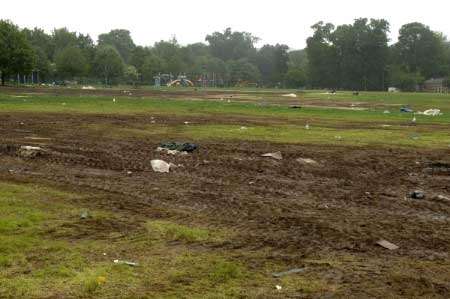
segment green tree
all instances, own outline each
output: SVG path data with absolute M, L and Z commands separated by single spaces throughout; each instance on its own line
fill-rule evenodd
M 278 44 L 274 46 L 272 45 L 265 45 L 257 52 L 256 61 L 258 67 L 261 74 L 261 78 L 264 85 L 269 86 L 279 85 L 284 79 L 286 73 L 288 69 L 288 63 L 289 59 L 288 52 L 288 46 Z
M 330 23 L 324 24 L 322 21 L 310 27 L 314 30 L 313 36 L 307 39 L 307 46 L 306 50 L 308 59 L 308 77 L 311 85 L 315 88 L 333 88 L 337 87 L 337 82 L 338 64 L 336 56 L 336 51 L 332 44 L 332 33 L 335 27 Z
M 155 44 L 151 52 L 165 62 L 163 64 L 164 66 L 164 72 L 171 73 L 175 75 L 185 71 L 186 67 L 183 61 L 182 55 L 181 48 L 176 40 L 177 39 L 173 39 L 169 41 L 162 41 L 155 43 Z
M 227 66 L 229 74 L 229 79 L 231 84 L 234 85 L 238 84 L 242 82 L 247 82 L 254 83 L 260 81 L 261 75 L 257 67 L 245 59 L 241 59 L 239 60 L 231 60 L 227 62 Z
M 80 77 L 86 75 L 88 70 L 88 66 L 86 58 L 83 54 L 82 50 L 74 46 L 69 46 L 62 50 L 58 53 L 55 61 L 56 65 L 57 73 L 60 78 L 67 79 L 72 79 L 76 77 Z
M 24 33 L 20 31 L 17 26 L 8 21 L 0 20 L 0 62 L 1 84 L 4 85 L 6 77 L 13 74 L 27 74 L 31 72 L 33 66 L 34 56 L 33 50 Z
M 404 68 L 406 72 L 413 73 L 419 72 L 426 78 L 443 75 L 442 65 L 444 65 L 445 57 L 445 45 L 442 35 L 432 31 L 428 26 L 417 22 L 415 23 L 410 23 L 402 26 L 399 32 L 399 39 L 396 45 L 397 49 L 399 63 Z
M 286 75 L 286 83 L 287 87 L 292 88 L 298 88 L 306 86 L 307 82 L 306 72 L 302 69 L 298 68 L 293 68 L 289 69 Z
M 106 85 L 114 83 L 114 81 L 122 76 L 124 72 L 124 63 L 120 55 L 116 49 L 112 46 L 100 46 L 97 50 L 94 62 L 94 68 L 98 74 L 101 74 L 103 78 Z
M 152 54 L 145 58 L 144 62 L 142 66 L 142 76 L 143 80 L 147 82 L 151 82 L 153 81 L 153 77 L 158 74 L 164 72 L 165 68 L 165 64 L 164 60 L 159 57 Z
M 227 28 L 223 33 L 219 32 L 215 32 L 211 34 L 206 36 L 206 40 L 209 44 L 212 55 L 221 59 L 225 61 L 230 60 L 237 60 L 245 58 L 251 60 L 255 57 L 256 53 L 255 43 L 260 39 L 247 32 L 233 32 L 231 28 Z
M 129 63 L 130 58 L 132 53 L 136 46 L 131 36 L 130 31 L 123 29 L 116 29 L 112 30 L 108 33 L 103 34 L 99 35 L 98 40 L 98 45 L 101 46 L 109 45 L 115 47 L 119 53 L 125 63 Z
M 77 47 L 78 45 L 78 40 L 77 33 L 75 32 L 70 32 L 67 28 L 63 27 L 65 28 L 54 29 L 52 33 L 53 44 L 54 46 L 53 57 L 56 61 L 56 56 L 58 56 L 60 52 L 67 48 L 68 47 Z
M 139 75 L 138 71 L 135 66 L 129 65 L 127 66 L 126 67 L 124 73 L 124 78 L 127 84 L 135 85 L 136 83 L 139 79 Z

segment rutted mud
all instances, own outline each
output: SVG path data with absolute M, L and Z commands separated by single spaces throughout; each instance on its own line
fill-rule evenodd
M 110 194 L 109 198 L 101 198 L 94 204 L 107 210 L 119 210 L 143 217 L 171 216 L 193 224 L 230 229 L 235 233 L 230 242 L 222 244 L 223 248 L 233 249 L 266 250 L 278 258 L 294 261 L 324 253 L 331 254 L 350 254 L 383 259 L 410 257 L 420 259 L 447 259 L 450 251 L 450 203 L 430 200 L 435 195 L 450 196 L 450 178 L 449 174 L 423 171 L 431 165 L 449 165 L 450 150 L 426 150 L 274 144 L 261 142 L 189 141 L 199 143 L 199 150 L 186 156 L 173 156 L 154 151 L 159 143 L 171 138 L 166 136 L 116 138 L 104 137 L 100 133 L 93 135 L 82 125 L 100 121 L 109 124 L 120 122 L 138 123 L 141 118 L 133 116 L 110 117 L 66 115 L 57 114 L 45 116 L 19 114 L 27 122 L 22 126 L 15 116 L 2 115 L 1 127 L 0 178 L 10 180 L 34 181 L 65 186 L 72 190 L 89 190 Z M 39 145 L 47 151 L 45 155 L 27 159 L 16 155 L 21 145 Z M 166 174 L 159 174 L 152 171 L 150 163 L 151 159 L 161 159 L 181 166 Z M 374 243 L 381 239 L 386 239 L 401 247 L 394 252 L 388 252 Z M 408 194 L 417 188 L 428 194 L 425 200 L 408 199 Z M 262 153 L 281 151 L 284 159 L 279 161 L 262 157 Z M 309 165 L 297 162 L 297 158 L 311 158 L 319 163 Z M 114 223 L 92 223 L 93 227 L 103 227 L 107 231 Z M 132 229 L 132 226 L 120 225 L 120 230 Z M 79 226 L 80 235 L 86 234 L 85 227 Z M 106 237 L 106 233 L 99 229 L 99 236 Z M 445 294 L 449 288 L 440 286 Z M 33 135 L 38 139 L 24 139 Z

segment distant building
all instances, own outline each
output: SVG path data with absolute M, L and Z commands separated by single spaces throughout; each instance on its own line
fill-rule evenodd
M 449 89 L 447 85 L 447 79 L 443 78 L 432 78 L 428 80 L 426 80 L 423 84 L 423 90 L 428 92 L 445 93 L 449 92 Z

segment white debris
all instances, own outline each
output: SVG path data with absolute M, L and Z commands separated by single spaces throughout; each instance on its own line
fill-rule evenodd
M 296 159 L 296 161 L 302 164 L 306 164 L 317 165 L 318 163 L 318 162 L 312 159 L 308 158 L 300 158 Z
M 166 153 L 170 155 L 187 155 L 189 154 L 185 151 L 171 150 L 167 148 L 159 147 L 157 147 L 156 151 L 158 152 L 162 152 Z
M 386 110 L 382 113 L 386 114 L 390 114 L 390 111 L 388 110 Z
M 306 124 L 305 127 L 306 130 L 310 130 L 310 125 L 308 124 Z
M 276 152 L 274 153 L 267 153 L 262 155 L 262 157 L 270 157 L 277 160 L 282 160 L 283 158 L 281 152 Z
M 380 240 L 376 242 L 376 244 L 389 250 L 396 250 L 400 247 L 388 241 L 384 240 Z
M 284 97 L 297 98 L 297 95 L 293 93 L 289 94 L 287 94 L 281 95 Z
M 32 146 L 21 146 L 20 149 L 25 150 L 34 151 L 32 150 L 37 151 L 43 150 L 41 149 L 43 148 Z
M 135 267 L 136 266 L 138 266 L 138 263 L 126 261 L 118 260 L 117 259 L 113 261 L 116 264 L 122 264 Z
M 441 111 L 438 109 L 430 109 L 425 111 L 421 114 L 428 116 L 437 116 L 442 115 Z
M 164 173 L 169 173 L 170 169 L 170 164 L 162 160 L 152 160 L 151 163 L 152 168 L 155 172 Z
M 384 127 L 383 128 L 393 127 L 391 126 L 393 125 L 384 124 L 380 126 Z
M 247 130 L 248 128 L 244 126 L 242 126 L 241 125 L 240 130 Z
M 92 86 L 82 86 L 82 90 L 95 90 L 96 88 Z
M 279 291 L 283 288 L 279 285 L 277 285 L 275 286 L 278 291 Z
M 185 125 L 189 125 L 191 123 L 187 121 L 184 122 Z
M 116 98 L 113 98 L 113 103 L 117 102 L 116 101 Z

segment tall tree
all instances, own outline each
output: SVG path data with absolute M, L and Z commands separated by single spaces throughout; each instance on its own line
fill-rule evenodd
M 441 66 L 443 65 L 445 58 L 444 52 L 445 52 L 442 36 L 437 33 L 432 31 L 428 26 L 417 22 L 415 23 L 410 23 L 402 26 L 399 32 L 399 40 L 396 46 L 398 50 L 398 57 L 400 65 L 403 66 L 406 71 L 412 73 L 419 72 L 426 78 L 443 75 Z
M 307 39 L 308 70 L 308 77 L 313 88 L 327 88 L 337 87 L 337 68 L 336 51 L 332 44 L 332 33 L 335 27 L 330 23 L 324 24 L 322 21 L 310 27 L 314 30 L 313 36 Z
M 4 85 L 6 77 L 13 74 L 27 74 L 32 71 L 34 56 L 34 52 L 24 33 L 20 31 L 17 26 L 8 21 L 0 20 L 0 62 L 1 84 Z
M 226 61 L 231 59 L 236 60 L 244 58 L 249 59 L 253 59 L 256 54 L 256 49 L 254 45 L 259 39 L 251 34 L 247 32 L 233 32 L 231 28 L 227 28 L 223 33 L 219 32 L 215 32 L 210 35 L 206 35 L 206 41 L 209 43 L 212 55 Z
M 112 30 L 108 33 L 103 34 L 99 35 L 98 40 L 98 45 L 100 46 L 109 45 L 115 47 L 120 54 L 122 58 L 125 63 L 129 63 L 130 57 L 132 54 L 132 52 L 136 46 L 131 36 L 130 31 L 123 29 L 116 29 Z
M 94 62 L 94 67 L 98 74 L 100 74 L 104 79 L 105 84 L 108 85 L 114 83 L 114 81 L 122 76 L 124 72 L 124 63 L 120 55 L 116 49 L 112 46 L 105 45 L 107 46 L 100 46 L 97 51 Z
M 86 75 L 88 70 L 88 64 L 86 58 L 83 53 L 82 50 L 77 47 L 73 46 L 69 46 L 60 51 L 57 55 L 56 60 L 57 73 L 61 78 L 66 79 L 72 79 L 76 77 L 80 77 Z
M 264 45 L 257 53 L 256 59 L 257 65 L 261 74 L 261 78 L 264 85 L 268 86 L 272 86 L 281 84 L 288 69 L 288 63 L 289 59 L 288 52 L 288 46 L 278 44 L 274 46 L 272 45 Z

